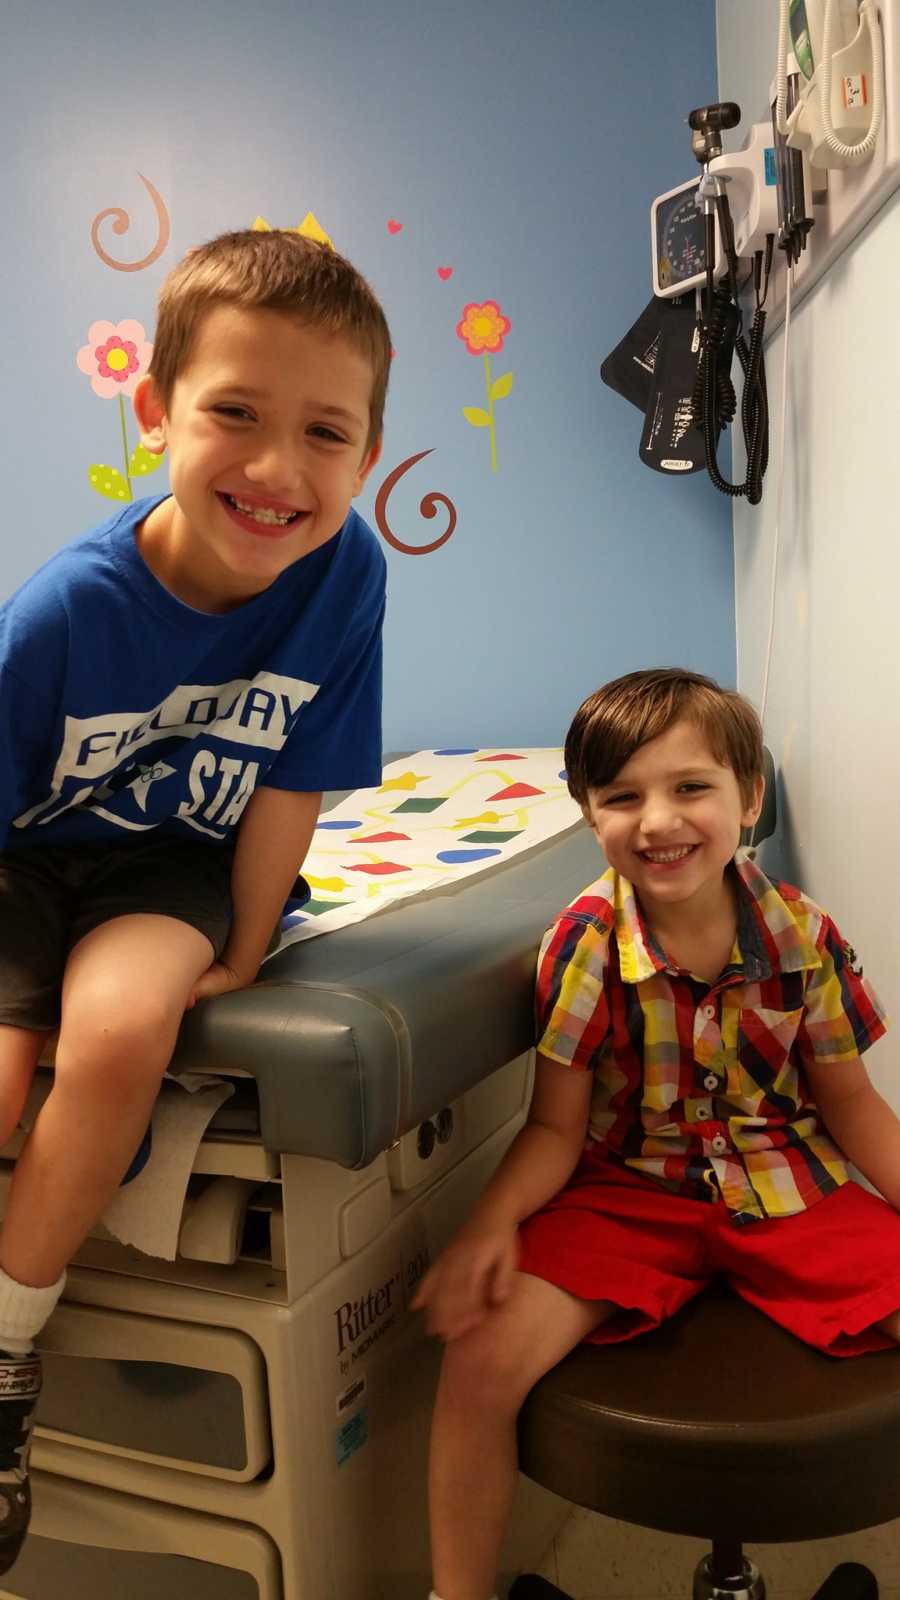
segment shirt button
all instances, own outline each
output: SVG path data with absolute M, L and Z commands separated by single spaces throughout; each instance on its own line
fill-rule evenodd
M 705 1087 L 710 1090 L 716 1089 L 719 1085 L 719 1080 L 714 1074 L 710 1073 L 703 1080 Z
M 704 1121 L 709 1119 L 711 1113 L 708 1107 L 702 1105 L 697 1107 L 695 1115 L 698 1121 Z
M 707 1005 L 702 1008 L 704 1018 L 711 1021 L 715 1016 L 715 1007 L 712 1005 Z
M 714 1151 L 718 1153 L 724 1152 L 728 1148 L 726 1139 L 721 1135 L 716 1135 L 711 1142 L 711 1146 Z

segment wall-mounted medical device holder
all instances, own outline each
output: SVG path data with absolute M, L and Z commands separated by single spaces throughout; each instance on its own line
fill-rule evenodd
M 771 116 L 771 135 L 773 143 L 778 219 L 777 243 L 789 265 L 794 265 L 799 261 L 814 221 L 813 205 L 817 198 L 821 201 L 824 194 L 824 174 L 816 190 L 813 171 L 806 152 L 788 145 L 787 134 L 780 129 L 777 107 L 773 100 Z M 785 102 L 788 110 L 792 110 L 799 98 L 799 73 L 793 70 L 785 80 Z
M 883 119 L 885 100 L 884 46 L 877 0 L 781 0 L 778 62 L 776 66 L 777 124 L 792 146 L 805 151 L 813 165 L 823 168 L 843 169 L 867 163 L 874 151 Z M 798 95 L 792 107 L 784 103 L 788 38 L 800 78 Z
M 807 165 L 815 225 L 802 256 L 793 260 L 791 299 L 794 308 L 842 254 L 900 185 L 900 4 L 895 0 L 781 0 L 780 32 L 775 73 L 768 95 L 774 126 L 786 129 L 783 140 Z M 786 272 L 775 274 L 769 299 L 768 336 L 780 324 L 786 297 Z M 837 146 L 853 142 L 848 155 L 828 144 L 832 129 Z
M 692 115 L 692 148 L 704 172 L 656 198 L 651 205 L 652 302 L 600 368 L 603 379 L 645 411 L 640 458 L 657 470 L 683 475 L 699 469 L 698 429 L 713 482 L 722 492 L 743 494 L 757 504 L 767 457 L 767 409 L 762 344 L 782 318 L 788 272 L 771 268 L 782 254 L 791 277 L 794 305 L 831 265 L 900 184 L 900 0 L 788 0 L 782 0 L 778 70 L 769 97 L 770 121 L 755 123 L 741 151 L 722 152 L 722 134 L 739 120 L 739 108 L 728 104 L 699 108 Z M 725 372 L 731 339 L 745 375 L 741 413 L 749 463 L 743 485 L 730 485 L 722 478 L 715 460 L 716 441 L 737 408 Z M 685 407 L 685 354 L 700 339 L 690 422 Z M 743 336 L 743 321 L 753 317 L 749 340 Z M 690 300 L 695 300 L 694 327 L 689 328 Z M 668 319 L 663 307 L 680 308 Z M 652 344 L 653 365 L 645 358 Z
M 717 190 L 703 177 L 695 178 L 655 198 L 651 205 L 651 241 L 653 293 L 662 298 L 678 297 L 707 283 L 704 201 L 707 192 L 713 199 Z M 755 123 L 742 150 L 712 156 L 708 163 L 708 176 L 727 186 L 727 196 L 732 217 L 735 253 L 740 257 L 751 257 L 757 250 L 764 250 L 767 236 L 778 232 L 778 167 L 772 130 L 768 122 Z M 728 269 L 717 219 L 714 215 L 714 277 L 718 281 Z
M 778 221 L 774 153 L 767 124 L 756 125 L 741 152 L 722 154 L 722 133 L 740 122 L 740 108 L 733 103 L 716 103 L 691 112 L 692 150 L 702 167 L 701 176 L 658 197 L 650 208 L 654 299 L 601 367 L 602 379 L 644 410 L 645 421 L 638 453 L 645 464 L 665 474 L 691 474 L 706 466 L 716 487 L 727 494 L 744 494 L 757 503 L 767 462 L 767 409 L 762 359 L 763 301 L 762 269 L 765 255 L 767 284 Z M 745 374 L 742 420 L 749 468 L 744 485 L 729 484 L 716 463 L 719 434 L 737 415 L 737 398 L 730 374 L 735 351 Z M 738 254 L 753 255 L 757 311 L 749 343 L 743 338 L 738 279 Z
M 746 143 L 739 151 L 723 153 L 711 159 L 708 165 L 709 176 L 726 184 L 726 190 L 732 221 L 735 254 L 740 258 L 751 258 L 758 252 L 765 250 L 767 238 L 778 233 L 778 169 L 771 127 L 766 121 L 752 125 Z
M 763 351 L 766 299 L 773 256 L 777 206 L 757 198 L 770 186 L 764 180 L 766 161 L 761 136 L 752 137 L 728 172 L 729 158 L 722 155 L 722 133 L 740 123 L 741 109 L 731 101 L 698 108 L 689 113 L 693 153 L 703 169 L 697 197 L 704 214 L 706 272 L 704 289 L 697 291 L 700 331 L 695 384 L 692 399 L 694 421 L 702 428 L 707 470 L 716 489 L 730 496 L 746 496 L 750 504 L 759 504 L 768 457 L 768 410 Z M 745 378 L 740 414 L 748 465 L 743 483 L 730 483 L 718 467 L 717 444 L 722 427 L 735 416 L 737 401 L 730 374 L 722 371 L 722 349 L 732 341 Z M 739 184 L 738 193 L 751 202 L 742 231 L 745 251 L 752 252 L 755 307 L 749 341 L 743 335 L 738 250 L 728 188 L 735 179 Z M 716 224 L 725 261 L 723 277 L 716 283 Z

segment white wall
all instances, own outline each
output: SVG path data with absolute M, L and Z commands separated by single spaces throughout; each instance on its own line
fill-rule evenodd
M 781 774 L 782 829 L 762 862 L 791 876 L 827 907 L 858 951 L 889 1012 L 900 1019 L 900 638 L 900 519 L 898 512 L 900 325 L 897 297 L 897 263 L 900 258 L 900 192 L 895 195 L 795 312 L 789 343 L 786 471 L 778 572 L 775 633 L 766 733 Z M 772 457 L 763 504 L 754 510 L 739 502 L 734 517 L 739 686 L 758 704 L 762 686 L 775 527 L 778 436 L 784 330 L 766 348 L 772 428 Z M 717 0 L 720 96 L 741 102 L 748 123 L 764 111 L 775 52 L 778 0 Z M 897 1046 L 890 1035 L 868 1058 L 880 1088 L 900 1111 L 900 1073 L 893 1069 Z

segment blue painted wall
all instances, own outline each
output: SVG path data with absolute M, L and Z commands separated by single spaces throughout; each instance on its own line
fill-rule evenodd
M 0 594 L 9 593 L 47 554 L 112 509 L 88 485 L 88 463 L 121 461 L 118 404 L 97 398 L 74 362 L 92 321 L 137 318 L 152 336 L 156 292 L 167 269 L 190 244 L 263 215 L 274 226 L 296 226 L 309 209 L 369 278 L 385 302 L 396 348 L 383 461 L 359 506 L 371 520 L 376 489 L 394 465 L 423 449 L 433 451 L 396 489 L 387 513 L 400 539 L 421 546 L 444 530 L 446 512 L 424 521 L 418 499 L 430 489 L 450 496 L 459 518 L 453 537 L 433 555 L 407 556 L 391 548 L 385 725 L 387 748 L 461 742 L 558 742 L 579 699 L 604 678 L 644 664 L 682 662 L 735 681 L 731 508 L 700 476 L 672 484 L 638 463 L 639 413 L 600 384 L 599 364 L 649 299 L 647 211 L 651 197 L 692 174 L 684 116 L 716 92 L 714 0 L 627 5 L 606 0 L 458 0 L 454 3 L 263 0 L 50 3 L 15 4 L 4 30 L 3 177 L 5 233 L 0 418 L 8 451 Z M 484 368 L 454 333 L 465 303 L 495 299 L 512 325 L 492 372 L 514 372 L 513 392 L 496 405 L 498 472 L 491 472 L 487 430 L 470 426 L 461 408 L 484 404 Z M 113 271 L 90 243 L 91 220 L 114 204 L 130 212 L 129 232 L 100 231 L 106 251 L 124 261 L 141 259 L 157 239 L 156 220 L 138 172 L 156 184 L 172 216 L 171 244 L 142 272 Z

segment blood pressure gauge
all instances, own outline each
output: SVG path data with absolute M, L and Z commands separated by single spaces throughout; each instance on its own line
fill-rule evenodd
M 651 239 L 653 262 L 653 292 L 657 297 L 670 297 L 681 295 L 706 283 L 705 232 L 703 212 L 696 207 L 696 195 L 700 180 L 696 178 L 656 198 L 651 204 Z M 720 240 L 716 224 L 716 248 L 715 277 L 719 276 L 722 269 Z

